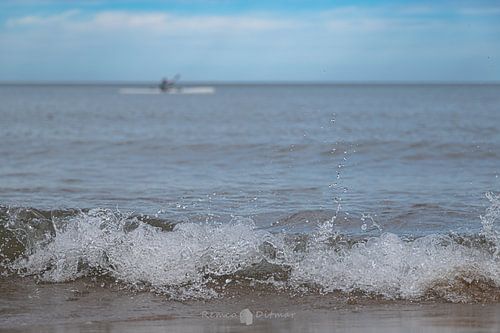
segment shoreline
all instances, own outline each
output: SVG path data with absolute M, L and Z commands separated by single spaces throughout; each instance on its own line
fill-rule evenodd
M 0 332 L 49 332 L 53 331 L 74 332 L 86 331 L 93 332 L 163 332 L 167 331 L 192 332 L 246 331 L 259 332 L 319 331 L 352 332 L 399 332 L 403 331 L 454 332 L 460 331 L 493 332 L 500 330 L 500 303 L 472 304 L 436 302 L 420 302 L 371 299 L 357 299 L 335 295 L 310 295 L 290 297 L 284 294 L 267 295 L 263 293 L 248 293 L 210 300 L 172 301 L 164 296 L 147 292 L 133 292 L 89 285 L 85 281 L 57 284 L 37 284 L 32 279 L 0 280 L 0 291 L 2 295 L 0 302 Z M 240 315 L 246 308 L 252 315 L 251 324 L 240 323 Z

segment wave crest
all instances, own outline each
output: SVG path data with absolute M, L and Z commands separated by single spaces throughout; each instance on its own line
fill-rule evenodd
M 390 299 L 443 299 L 455 302 L 500 301 L 500 267 L 498 221 L 500 214 L 500 196 L 488 194 L 491 205 L 481 219 L 484 227 L 479 235 L 429 235 L 414 239 L 408 239 L 386 232 L 377 237 L 353 239 L 336 231 L 334 219 L 324 222 L 313 232 L 306 234 L 290 234 L 259 228 L 249 218 L 235 218 L 229 223 L 187 223 L 169 224 L 102 209 L 66 213 L 51 219 L 40 217 L 37 227 L 21 227 L 22 217 L 4 214 L 2 218 L 4 231 L 16 236 L 15 241 L 23 245 L 16 256 L 3 262 L 12 275 L 33 276 L 46 282 L 65 282 L 84 277 L 105 278 L 132 289 L 153 291 L 166 294 L 176 299 L 197 298 L 209 298 L 224 294 L 233 287 L 252 288 L 255 284 L 281 290 L 316 292 L 324 294 L 338 292 L 381 296 Z

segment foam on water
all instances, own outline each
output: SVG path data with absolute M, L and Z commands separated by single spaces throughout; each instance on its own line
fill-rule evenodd
M 52 282 L 65 282 L 88 276 L 112 278 L 118 283 L 133 289 L 148 290 L 166 294 L 176 299 L 215 297 L 222 294 L 212 286 L 221 281 L 226 285 L 250 281 L 291 290 L 305 289 L 328 293 L 340 291 L 353 294 L 376 295 L 391 299 L 408 299 L 413 300 L 438 298 L 459 302 L 500 300 L 500 274 L 499 237 L 500 197 L 490 192 L 487 196 L 491 203 L 482 219 L 483 228 L 482 233 L 471 237 L 435 234 L 413 239 L 406 239 L 385 231 L 380 236 L 354 240 L 337 232 L 334 219 L 323 223 L 312 234 L 302 235 L 275 233 L 257 227 L 251 219 L 235 218 L 229 223 L 179 223 L 170 231 L 150 225 L 133 216 L 103 209 L 96 209 L 71 215 L 61 220 L 52 220 L 52 226 L 44 235 L 32 236 L 22 255 L 6 263 L 11 273 L 23 276 L 34 276 L 43 281 Z M 18 221 L 12 216 L 6 225 L 12 231 Z

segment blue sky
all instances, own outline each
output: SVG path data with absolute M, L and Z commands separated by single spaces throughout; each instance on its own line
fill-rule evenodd
M 2 0 L 0 4 L 0 81 L 154 81 L 180 72 L 185 81 L 461 81 L 500 81 L 500 1 L 326 1 L 270 0 L 266 1 L 196 0 L 135 1 L 91 0 L 84 1 L 40 0 Z

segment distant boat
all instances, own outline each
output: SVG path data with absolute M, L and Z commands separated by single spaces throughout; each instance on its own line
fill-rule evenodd
M 210 86 L 190 87 L 176 87 L 177 82 L 180 78 L 180 74 L 176 74 L 172 80 L 168 80 L 167 78 L 163 78 L 161 82 L 158 87 L 140 88 L 123 88 L 119 90 L 119 94 L 211 94 L 215 93 L 215 88 Z
M 137 94 L 150 95 L 173 94 L 171 95 L 180 94 L 215 94 L 215 87 L 209 86 L 194 86 L 192 87 L 174 87 L 167 90 L 163 90 L 159 88 L 123 88 L 119 89 L 119 94 L 130 94 L 134 95 Z

